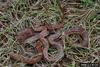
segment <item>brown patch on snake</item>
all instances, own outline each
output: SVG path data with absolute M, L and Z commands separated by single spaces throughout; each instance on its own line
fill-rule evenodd
M 43 55 L 42 51 L 43 53 L 42 43 L 39 41 L 37 41 L 36 44 L 35 49 L 37 52 L 38 53 L 34 56 L 32 56 L 29 58 L 23 55 L 16 53 L 12 53 L 14 52 L 9 53 L 10 57 L 15 60 L 20 61 L 27 64 L 34 64 L 38 62 L 42 59 Z
M 39 50 L 36 52 L 41 53 L 43 52 L 43 47 L 42 42 L 38 40 L 36 43 L 36 47 L 35 45 L 36 50 Z
M 20 57 L 22 58 L 21 60 L 26 63 L 31 64 L 33 64 L 39 61 L 40 61 L 41 57 L 38 57 L 42 55 L 42 54 L 43 51 L 43 54 L 42 59 L 44 55 L 44 58 L 49 62 L 56 62 L 60 60 L 64 55 L 63 49 L 64 50 L 63 46 L 64 48 L 63 43 L 64 45 L 63 41 L 61 41 L 58 39 L 61 34 L 62 37 L 62 34 L 61 33 L 57 33 L 51 34 L 50 32 L 54 31 L 55 30 L 59 30 L 59 29 L 64 27 L 64 21 L 63 23 L 64 17 L 64 9 L 60 4 L 59 7 L 61 9 L 62 15 L 60 16 L 61 20 L 60 23 L 54 24 L 45 24 L 41 26 L 36 27 L 32 27 L 28 28 L 23 31 L 19 33 L 18 34 L 17 39 L 19 42 L 23 42 L 27 39 L 38 34 L 35 33 L 38 32 L 39 34 L 39 36 L 35 36 L 38 38 L 34 39 L 37 45 L 35 47 L 36 50 L 38 50 L 37 52 L 41 54 L 41 55 L 39 55 L 36 57 L 32 56 L 34 57 L 30 57 L 34 59 L 27 58 L 21 55 L 17 54 L 13 54 L 12 57 L 16 56 L 15 57 L 16 60 L 16 58 L 19 59 L 16 57 Z M 74 34 L 79 34 L 82 40 L 82 46 L 84 47 L 88 47 L 88 41 L 89 43 L 88 34 L 82 27 L 77 27 L 79 28 L 72 28 L 66 31 L 64 31 L 64 36 Z M 50 45 L 51 45 L 57 49 L 58 53 L 54 56 L 52 57 L 48 55 L 48 50 Z M 41 41 L 44 46 L 44 48 L 40 47 L 42 46 L 41 43 Z
M 45 45 L 46 45 L 43 51 L 44 57 L 48 62 L 56 62 L 60 60 L 64 55 L 63 50 L 63 45 L 58 42 L 60 41 L 57 42 L 53 40 L 57 39 L 60 35 L 59 33 L 56 34 L 52 34 L 54 35 L 49 36 L 48 41 L 49 39 L 50 44 L 58 50 L 58 53 L 54 56 L 56 57 L 52 56 L 54 57 L 50 57 L 48 54 L 49 44 L 45 38 L 44 42 L 45 40 Z
M 84 47 L 88 47 L 89 41 L 88 34 L 85 30 L 85 29 L 81 27 L 76 27 L 78 28 L 71 28 L 68 30 L 64 32 L 65 36 L 67 35 L 76 34 L 80 35 L 80 36 L 82 40 L 82 46 Z
M 19 43 L 20 43 L 24 42 L 27 38 L 32 37 L 34 34 L 35 36 L 35 33 L 33 29 L 32 28 L 31 26 L 30 28 L 26 28 L 26 29 L 18 33 L 16 38 Z
M 64 23 L 60 23 L 56 24 L 50 24 L 46 25 L 47 29 L 51 31 L 62 28 L 64 27 Z
M 41 31 L 40 34 L 39 38 L 37 39 L 38 41 L 36 42 L 35 49 L 36 50 L 38 54 L 35 55 L 37 56 L 33 56 L 29 58 L 20 54 L 14 53 L 12 52 L 9 54 L 12 59 L 19 60 L 24 63 L 29 64 L 34 64 L 42 59 L 43 55 L 43 50 L 41 41 L 39 41 L 39 40 L 40 36 L 41 38 L 47 36 L 48 34 L 47 29 L 45 28 L 40 27 L 37 31 Z M 22 39 L 21 43 L 22 42 L 23 42 L 28 38 L 32 36 L 36 36 L 35 35 L 32 28 L 29 28 L 23 31 L 24 32 L 19 33 L 19 39 Z M 45 32 L 47 34 L 41 34 Z M 24 37 L 24 41 L 23 39 Z M 36 30 L 35 29 L 35 31 L 36 31 Z M 43 30 L 43 31 L 42 32 L 42 30 Z M 21 36 L 21 37 L 20 38 L 20 36 Z
M 16 38 L 19 43 L 22 43 L 23 42 L 30 37 L 34 36 L 36 33 L 34 32 L 40 32 L 44 30 L 45 29 L 50 30 L 48 31 L 52 31 L 56 29 L 60 29 L 60 28 L 64 27 L 64 24 L 60 23 L 58 24 L 54 24 L 56 25 L 51 24 L 53 25 L 48 25 L 37 27 L 31 27 L 27 28 L 21 32 L 18 33 Z
M 10 54 L 9 52 L 10 57 L 15 60 L 20 61 L 27 64 L 34 64 L 40 61 L 42 57 L 42 53 L 36 54 L 38 55 L 33 56 L 30 58 L 23 56 L 23 55 L 11 52 Z

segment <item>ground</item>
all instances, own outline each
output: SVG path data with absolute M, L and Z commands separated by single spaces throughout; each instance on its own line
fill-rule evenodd
M 60 32 L 65 32 L 63 31 L 68 30 L 71 28 L 82 27 L 88 34 L 88 39 L 89 39 L 87 48 L 75 46 L 72 42 L 78 40 L 76 39 L 80 39 L 80 36 L 77 34 L 73 34 L 69 36 L 66 37 L 65 42 L 64 54 L 63 58 L 58 61 L 57 64 L 61 66 L 58 67 L 79 67 L 79 63 L 99 63 L 100 65 L 100 1 L 98 0 L 0 0 L 0 67 L 51 67 L 52 63 L 42 60 L 34 64 L 29 65 L 18 60 L 14 60 L 10 57 L 9 53 L 14 52 L 18 53 L 22 51 L 23 43 L 19 43 L 16 38 L 17 34 L 22 31 L 30 27 L 38 26 L 38 28 L 40 24 L 52 24 L 50 25 L 56 24 L 62 22 L 64 23 L 64 27 L 59 29 Z M 55 48 L 50 47 L 48 51 L 52 54 L 55 50 L 56 52 Z M 32 46 L 31 44 L 27 44 L 28 47 L 24 47 L 25 49 Z M 35 54 L 34 50 L 33 53 Z

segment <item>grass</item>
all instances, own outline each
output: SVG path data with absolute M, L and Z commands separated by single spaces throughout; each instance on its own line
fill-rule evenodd
M 76 2 L 73 0 L 69 1 L 61 0 L 63 1 L 57 0 L 39 0 L 38 2 L 35 0 L 14 0 L 16 1 L 11 0 L 14 2 L 10 2 L 9 5 L 10 6 L 4 6 L 4 8 L 1 8 L 0 6 L 0 21 L 3 22 L 4 26 L 4 27 L 0 29 L 0 62 L 1 67 L 7 66 L 16 67 L 30 67 L 20 62 L 12 62 L 9 57 L 9 52 L 16 51 L 14 52 L 19 52 L 18 49 L 18 43 L 16 42 L 15 35 L 18 32 L 30 26 L 32 26 L 32 24 L 38 23 L 42 21 L 42 22 L 46 20 L 48 23 L 52 23 L 53 24 L 58 23 L 60 18 L 61 12 L 59 6 L 58 6 L 61 1 L 63 6 L 64 5 L 65 6 L 65 10 L 66 14 L 64 19 L 65 25 L 63 29 L 61 29 L 62 31 L 68 29 L 72 27 L 76 27 L 80 25 L 82 25 L 86 30 L 89 34 L 89 39 L 90 43 L 89 44 L 89 48 L 85 49 L 83 48 L 75 47 L 70 43 L 67 40 L 66 42 L 65 55 L 66 59 L 65 57 L 66 60 L 62 60 L 61 59 L 61 64 L 62 64 L 66 67 L 79 67 L 76 65 L 78 65 L 77 63 L 83 62 L 100 63 L 100 53 L 99 55 L 100 49 L 100 41 L 99 43 L 100 37 L 100 6 L 99 2 L 96 1 L 98 0 L 92 1 L 94 0 L 76 0 L 80 2 Z M 2 38 L 1 37 L 3 35 L 5 35 L 7 37 L 7 41 L 5 44 Z M 73 38 L 77 38 L 74 36 L 73 36 L 69 39 L 72 40 Z M 42 64 L 43 66 L 43 62 L 42 61 L 36 64 Z M 49 67 L 50 64 L 46 62 Z M 70 60 L 70 62 L 66 61 L 67 60 Z M 6 46 L 8 47 L 4 47 L 4 44 Z M 51 51 L 53 50 L 51 49 L 50 49 Z M 38 3 L 40 4 L 35 4 Z M 1 3 L 0 5 L 2 5 Z M 33 66 L 35 66 L 34 64 Z M 40 1 L 42 2 L 39 2 Z

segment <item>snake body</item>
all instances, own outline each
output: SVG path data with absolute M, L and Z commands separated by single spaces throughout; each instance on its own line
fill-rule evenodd
M 38 62 L 42 59 L 43 55 L 43 53 L 42 55 L 43 50 L 41 46 L 42 46 L 42 43 L 39 41 L 37 41 L 36 44 L 35 49 L 37 52 L 37 54 L 33 56 L 32 56 L 29 58 L 20 54 L 12 52 L 9 53 L 10 57 L 15 60 L 18 60 L 24 63 L 29 64 L 34 64 Z
M 47 60 L 49 62 L 56 62 L 60 60 L 64 55 L 64 51 L 63 53 L 64 48 L 63 43 L 64 45 L 63 40 L 61 43 L 61 41 L 56 39 L 59 39 L 60 36 L 62 36 L 62 33 L 54 33 L 54 31 L 52 35 L 50 32 L 51 32 L 55 30 L 59 29 L 63 27 L 63 24 L 58 25 L 60 24 L 56 25 L 49 26 L 48 25 L 46 26 L 42 26 L 34 28 L 36 27 L 31 28 L 33 27 L 31 27 L 27 29 L 26 29 L 23 31 L 19 33 L 18 32 L 17 40 L 20 42 L 27 42 L 28 38 L 32 37 L 33 36 L 37 37 L 34 39 L 35 38 L 31 39 L 35 42 L 36 42 L 35 50 L 37 50 L 37 54 L 35 56 L 31 56 L 30 58 L 24 56 L 20 54 L 14 53 L 11 52 L 10 54 L 11 58 L 16 59 L 14 60 L 19 60 L 27 64 L 34 64 L 38 62 L 43 58 Z M 89 38 L 88 40 L 88 34 L 85 30 L 85 29 L 81 27 L 76 27 L 78 28 L 70 28 L 70 29 L 63 32 L 64 33 L 63 35 L 64 37 L 68 35 L 75 34 L 79 34 L 82 40 L 82 46 L 84 47 L 88 47 Z M 48 50 L 50 46 L 51 44 L 53 48 L 54 47 L 56 48 L 58 53 L 54 55 L 50 56 L 49 55 Z M 43 46 L 45 47 L 40 47 Z M 62 40 L 62 38 L 60 39 Z
M 49 37 L 48 39 L 50 43 L 53 47 L 57 48 L 58 51 L 56 52 L 58 52 L 54 58 L 53 56 L 53 58 L 48 56 L 48 55 L 47 53 L 46 57 L 49 62 L 51 61 L 55 62 L 53 61 L 59 61 L 57 60 L 61 59 L 64 55 L 63 49 L 64 51 L 63 46 L 59 41 L 57 42 L 54 40 L 56 39 L 62 34 L 58 33 L 55 33 L 57 34 L 54 34 L 50 36 Z
M 67 35 L 75 34 L 79 34 L 82 40 L 82 47 L 88 47 L 89 40 L 88 35 L 88 34 L 85 30 L 85 29 L 81 27 L 76 27 L 78 28 L 70 28 L 70 29 L 65 31 L 64 33 L 65 37 Z

